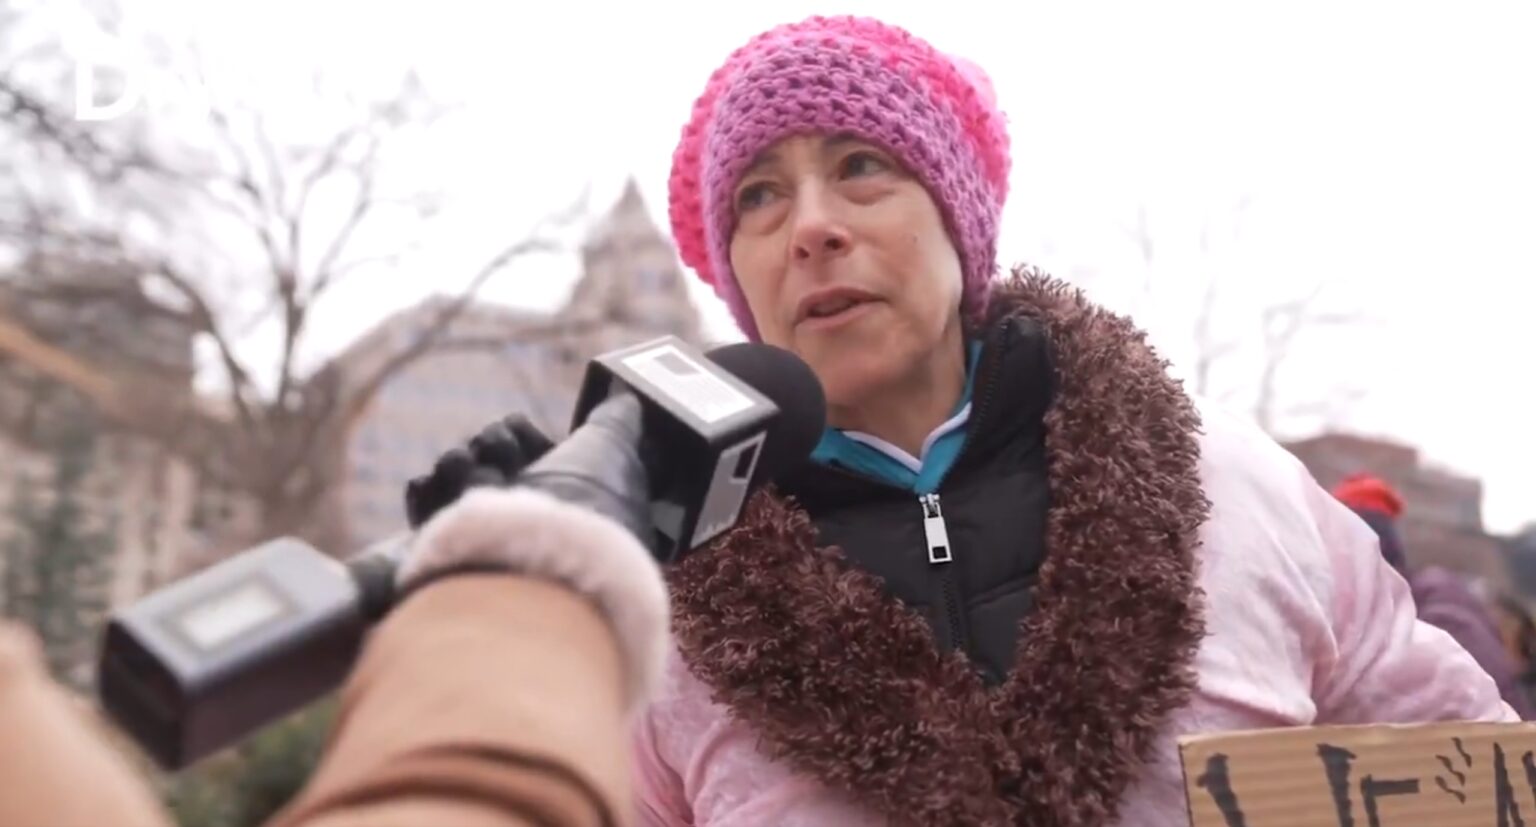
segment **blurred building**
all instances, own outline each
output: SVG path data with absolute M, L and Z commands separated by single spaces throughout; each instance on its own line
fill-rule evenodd
M 129 378 L 147 394 L 190 393 L 192 373 L 192 329 L 186 320 L 146 297 L 133 275 L 111 265 L 53 258 L 25 261 L 27 290 L 7 289 L 0 297 L 0 319 L 54 349 L 47 353 L 16 347 L 0 353 L 0 405 L 10 414 L 0 426 L 0 478 L 0 506 L 14 503 L 17 486 L 27 486 L 45 502 L 52 485 L 60 425 L 88 417 L 92 401 L 43 363 L 46 358 L 71 359 L 82 370 Z M 110 602 L 120 603 L 181 570 L 180 556 L 194 540 L 185 530 L 196 499 L 192 469 L 154 441 L 103 428 L 93 441 L 89 476 L 82 482 L 87 506 L 83 528 L 109 532 L 115 544 Z M 9 507 L 0 513 L 0 535 L 8 535 L 13 528 Z
M 313 460 L 340 481 L 330 487 L 312 535 L 336 554 L 404 527 L 403 492 L 407 480 L 428 470 L 437 456 L 503 414 L 521 411 L 554 438 L 565 433 L 587 360 L 599 353 L 667 333 L 699 343 L 701 323 L 669 239 L 655 224 L 633 182 L 585 240 L 581 253 L 583 272 L 564 307 L 549 313 L 534 313 L 482 302 L 469 303 L 439 332 L 433 327 L 455 300 L 436 296 L 383 321 L 321 369 L 312 381 L 334 382 L 343 395 L 385 374 L 372 402 L 335 443 L 326 439 Z M 83 421 L 93 428 L 91 471 L 81 487 L 85 510 L 81 528 L 108 533 L 113 546 L 109 603 L 121 604 L 170 579 L 219 559 L 260 533 L 255 502 L 240 490 L 216 484 L 159 442 L 109 427 L 91 419 L 120 382 L 145 395 L 181 397 L 215 420 L 222 414 L 194 396 L 192 343 L 196 326 L 172 307 L 149 296 L 135 274 L 94 261 L 35 259 L 24 263 L 23 278 L 0 282 L 0 543 L 15 533 L 10 505 L 21 488 L 45 498 L 52 485 L 62 424 Z M 386 369 L 430 334 L 433 348 L 398 371 Z
M 101 262 L 51 254 L 30 256 L 22 265 L 25 276 L 0 294 L 0 309 L 37 337 L 105 371 L 131 374 L 135 382 L 145 384 L 147 389 L 163 388 L 185 392 L 192 382 L 194 368 L 192 343 L 195 329 L 189 314 L 151 296 L 134 269 L 120 262 Z
M 342 533 L 356 547 L 406 528 L 403 493 L 409 479 L 429 471 L 438 456 L 504 414 L 520 412 L 552 438 L 565 434 L 587 361 L 597 354 L 670 333 L 698 345 L 702 327 L 669 238 L 655 224 L 636 186 L 631 181 L 615 205 L 586 238 L 582 250 L 583 273 L 562 309 L 544 314 L 473 302 L 451 317 L 451 323 L 434 335 L 435 349 L 390 376 L 364 414 L 352 425 L 339 458 L 341 480 L 323 513 L 343 515 Z M 330 364 L 345 386 L 360 384 L 428 334 L 453 300 L 438 296 L 392 316 L 361 337 Z
M 199 501 L 194 470 L 160 443 L 107 427 L 97 417 L 95 393 L 110 381 L 127 381 L 138 393 L 191 395 L 193 327 L 183 318 L 147 297 L 133 273 L 93 261 L 34 257 L 20 264 L 21 278 L 0 282 L 0 544 L 5 550 L 0 567 L 19 549 L 37 547 L 39 538 L 21 528 L 21 519 L 47 513 L 55 502 L 64 455 L 85 469 L 70 493 L 79 509 L 61 543 L 88 536 L 104 547 L 107 577 L 102 598 L 108 606 L 122 604 L 185 569 L 185 556 L 202 539 L 190 525 Z
M 1502 590 L 1512 585 L 1503 540 L 1486 532 L 1482 518 L 1482 485 L 1479 480 L 1436 468 L 1425 462 L 1416 448 L 1388 441 L 1344 434 L 1329 434 L 1289 443 L 1285 446 L 1302 461 L 1321 485 L 1330 489 L 1349 474 L 1365 472 L 1379 476 L 1394 486 L 1402 495 L 1406 505 L 1400 526 L 1411 568 L 1439 565 L 1464 573 L 1484 590 Z

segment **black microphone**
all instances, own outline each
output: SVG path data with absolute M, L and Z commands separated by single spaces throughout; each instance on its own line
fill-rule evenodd
M 636 434 L 637 462 L 618 463 L 621 450 L 594 448 L 615 460 L 611 465 L 574 458 L 588 482 L 599 471 L 613 477 L 600 487 L 618 488 L 642 476 L 649 482 L 653 536 L 646 537 L 640 527 L 631 527 L 664 564 L 718 536 L 736 522 L 750 490 L 809 456 L 825 426 L 825 399 L 819 382 L 803 361 L 788 351 L 762 344 L 740 343 L 711 350 L 708 363 L 690 354 L 677 339 L 668 338 L 599 356 L 590 366 L 577 401 L 569 443 L 578 443 L 583 426 L 603 407 L 613 427 Z M 639 405 L 625 404 L 631 394 L 639 399 Z M 566 450 L 564 443 L 550 454 Z
M 413 535 L 406 533 L 385 539 L 343 563 L 294 538 L 280 538 L 237 555 L 153 593 L 113 614 L 108 623 L 99 664 L 99 690 L 104 708 L 164 769 L 182 769 L 338 687 L 350 671 L 368 630 L 395 602 L 395 571 Z M 570 435 L 520 474 L 518 480 L 557 494 L 566 481 L 624 498 L 649 499 L 653 526 L 633 525 L 624 509 L 583 502 L 624 522 L 665 563 L 713 538 L 736 521 L 750 491 L 808 456 L 825 426 L 825 400 L 815 375 L 793 354 L 761 344 L 734 344 L 702 356 L 681 340 L 667 337 L 598 357 L 588 366 Z
M 822 437 L 826 426 L 826 401 L 821 384 L 804 361 L 791 352 L 774 346 L 743 342 L 718 347 L 708 352 L 708 358 L 734 376 L 743 378 L 780 408 L 781 415 L 768 423 L 766 447 L 771 448 L 768 458 L 760 464 L 748 488 L 755 489 L 802 462 L 809 456 Z

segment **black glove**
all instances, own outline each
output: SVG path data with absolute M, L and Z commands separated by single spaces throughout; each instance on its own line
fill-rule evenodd
M 642 431 L 642 406 L 638 398 L 628 392 L 606 400 L 593 409 L 583 424 L 549 453 L 528 467 L 516 480 L 517 487 L 536 489 L 568 503 L 602 515 L 624 527 L 637 539 L 649 547 L 654 539 L 650 500 L 650 484 L 647 471 L 640 455 Z
M 405 503 L 409 527 L 417 529 L 439 511 L 454 502 L 469 488 L 477 486 L 507 486 L 529 465 L 541 457 L 553 447 L 553 442 L 521 414 L 512 414 L 488 426 L 464 445 L 445 452 L 436 462 L 431 473 L 410 479 L 405 492 Z

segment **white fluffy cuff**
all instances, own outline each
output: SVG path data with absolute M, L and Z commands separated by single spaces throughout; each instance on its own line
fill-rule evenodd
M 423 525 L 396 577 L 402 588 L 441 571 L 484 563 L 516 573 L 558 582 L 592 599 L 613 628 L 627 667 L 626 697 L 631 710 L 651 697 L 661 678 L 669 645 L 669 610 L 666 585 L 652 556 L 624 527 L 605 517 L 530 488 L 473 488 Z

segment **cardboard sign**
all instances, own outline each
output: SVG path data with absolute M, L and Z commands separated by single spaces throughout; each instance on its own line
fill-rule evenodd
M 1192 827 L 1536 827 L 1536 724 L 1451 723 L 1426 725 L 1298 728 L 1198 736 L 1181 739 L 1180 746 Z

